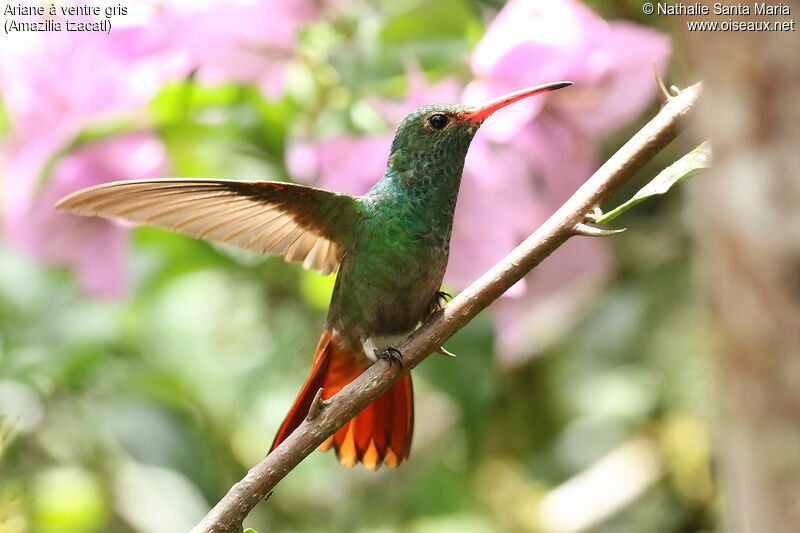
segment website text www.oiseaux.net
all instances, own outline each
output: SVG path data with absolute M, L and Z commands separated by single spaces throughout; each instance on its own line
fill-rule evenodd
M 731 19 L 727 21 L 687 21 L 687 27 L 689 31 L 713 32 L 718 31 L 764 31 L 762 32 L 773 31 L 779 32 L 786 31 L 795 31 L 795 20 L 781 21 L 738 21 Z
M 687 29 L 692 32 L 724 32 L 735 31 L 762 32 L 791 32 L 796 31 L 795 20 L 787 18 L 791 15 L 791 6 L 780 2 L 776 3 L 762 2 L 727 4 L 719 2 L 709 5 L 698 3 L 668 2 L 644 2 L 642 10 L 647 15 L 698 17 L 698 19 L 686 20 Z M 701 20 L 700 16 L 706 18 L 712 16 L 717 20 Z M 751 16 L 762 17 L 758 20 L 752 20 Z M 763 17 L 776 17 L 766 21 Z

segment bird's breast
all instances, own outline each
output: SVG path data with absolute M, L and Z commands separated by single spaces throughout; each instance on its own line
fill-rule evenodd
M 401 334 L 410 331 L 427 315 L 432 299 L 441 286 L 448 259 L 448 239 L 439 237 L 429 222 L 416 217 L 404 219 L 401 215 L 389 215 L 367 227 L 359 235 L 354 247 L 343 258 L 332 300 L 328 320 L 333 325 L 352 332 L 353 337 Z

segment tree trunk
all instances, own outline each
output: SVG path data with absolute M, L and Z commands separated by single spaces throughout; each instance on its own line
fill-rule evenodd
M 694 67 L 706 84 L 695 131 L 711 138 L 714 154 L 713 168 L 695 183 L 694 210 L 700 264 L 712 321 L 719 339 L 716 361 L 719 426 L 717 445 L 727 532 L 800 532 L 800 59 L 800 35 L 799 31 L 741 32 L 683 32 Z M 731 17 L 737 20 L 791 20 L 791 16 L 765 18 Z

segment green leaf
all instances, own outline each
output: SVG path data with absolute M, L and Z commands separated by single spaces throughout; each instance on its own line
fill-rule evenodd
M 256 531 L 251 528 L 247 528 L 243 533 L 257 533 Z
M 9 117 L 1 96 L 0 97 L 0 134 L 4 134 L 11 130 L 10 118 Z
M 664 194 L 670 190 L 674 185 L 696 174 L 702 169 L 710 167 L 712 151 L 709 142 L 707 140 L 658 174 L 654 179 L 641 189 L 630 199 L 621 205 L 597 218 L 594 222 L 601 225 L 609 222 L 635 205 L 653 196 Z
M 331 299 L 336 279 L 336 275 L 330 275 L 324 276 L 316 272 L 307 270 L 302 270 L 300 274 L 300 291 L 306 302 L 316 309 L 327 310 Z
M 109 509 L 102 481 L 98 475 L 78 467 L 53 467 L 38 473 L 33 480 L 32 500 L 33 510 L 33 529 L 43 533 L 87 533 L 98 531 L 105 522 Z
M 436 2 L 399 2 L 395 4 L 396 14 L 388 19 L 381 31 L 380 36 L 381 43 L 390 46 L 411 43 L 418 44 L 426 42 L 438 42 L 449 39 L 460 39 L 467 38 L 472 34 L 481 32 L 482 26 L 478 10 L 471 3 L 460 0 L 440 0 Z

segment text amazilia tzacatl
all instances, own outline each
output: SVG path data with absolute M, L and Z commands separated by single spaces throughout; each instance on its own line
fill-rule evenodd
M 60 201 L 56 207 L 81 215 L 96 215 L 166 228 L 198 238 L 264 253 L 280 255 L 326 274 L 339 269 L 324 329 L 315 352 L 311 373 L 278 431 L 271 449 L 281 443 L 305 418 L 317 390 L 323 389 L 323 400 L 332 396 L 379 358 L 401 359 L 402 355 L 390 343 L 409 332 L 440 306 L 440 289 L 448 259 L 453 217 L 466 154 L 472 139 L 483 121 L 497 110 L 529 96 L 566 87 L 571 82 L 556 82 L 515 92 L 479 106 L 440 104 L 424 106 L 407 115 L 395 132 L 384 176 L 363 196 L 357 197 L 284 182 L 201 179 L 168 179 L 113 182 L 75 192 Z M 413 428 L 413 396 L 410 375 L 406 375 L 323 443 L 322 449 L 334 448 L 341 463 L 350 466 L 360 462 L 373 469 L 385 463 L 393 468 L 408 458 Z

